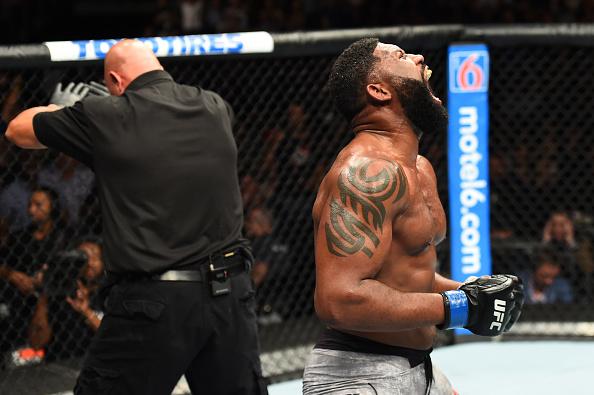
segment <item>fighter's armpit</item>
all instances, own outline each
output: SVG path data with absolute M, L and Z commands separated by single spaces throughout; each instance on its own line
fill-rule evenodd
M 370 258 L 380 243 L 382 233 L 390 208 L 407 196 L 408 186 L 403 169 L 392 161 L 364 159 L 342 169 L 337 178 L 335 197 L 329 199 L 329 208 L 327 221 L 324 225 L 328 251 L 334 255 L 342 257 L 355 254 L 360 251 Z

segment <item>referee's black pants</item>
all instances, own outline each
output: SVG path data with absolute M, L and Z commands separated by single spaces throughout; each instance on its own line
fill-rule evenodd
M 260 366 L 254 293 L 249 273 L 245 272 L 231 277 L 231 294 L 213 297 L 208 282 L 188 282 L 141 280 L 120 282 L 113 286 L 106 301 L 105 315 L 90 348 L 74 390 L 75 395 L 100 394 L 141 394 L 170 395 L 180 377 L 184 373 L 193 395 L 267 394 Z

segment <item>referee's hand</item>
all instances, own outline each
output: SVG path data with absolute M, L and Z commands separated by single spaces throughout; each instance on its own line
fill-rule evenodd
M 88 93 L 90 88 L 87 84 L 81 82 L 77 84 L 71 82 L 62 90 L 62 83 L 58 83 L 50 99 L 49 104 L 52 104 L 63 107 L 68 107 L 74 105 L 78 101 L 83 99 Z
M 109 96 L 110 94 L 107 87 L 103 84 L 93 81 L 92 81 L 88 84 L 89 92 L 87 93 L 99 96 Z

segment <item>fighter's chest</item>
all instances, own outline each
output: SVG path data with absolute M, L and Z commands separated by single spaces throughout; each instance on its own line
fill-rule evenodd
M 394 223 L 394 235 L 399 238 L 408 251 L 413 254 L 417 251 L 421 251 L 429 245 L 437 245 L 445 238 L 446 230 L 446 218 L 444 210 L 439 198 L 436 187 L 420 180 L 411 191 L 409 203 L 406 210 Z

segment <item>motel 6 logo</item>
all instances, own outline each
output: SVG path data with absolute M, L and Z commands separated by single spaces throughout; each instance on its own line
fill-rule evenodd
M 487 51 L 476 50 L 478 51 L 454 51 L 449 54 L 449 75 L 450 91 L 457 93 L 464 93 L 487 92 L 488 88 L 489 77 L 488 73 L 489 67 L 489 56 Z

